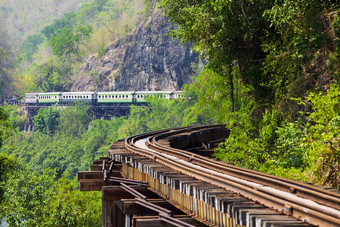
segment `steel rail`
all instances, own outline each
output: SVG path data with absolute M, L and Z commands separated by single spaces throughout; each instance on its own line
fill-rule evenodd
M 227 173 L 239 177 L 269 186 L 295 194 L 307 199 L 312 199 L 324 205 L 330 206 L 336 209 L 340 209 L 340 194 L 331 191 L 316 187 L 312 185 L 285 178 L 280 177 L 251 170 L 244 168 L 235 166 L 217 161 L 216 160 L 174 148 L 167 147 L 156 142 L 160 139 L 173 135 L 173 133 L 165 133 L 167 132 L 149 138 L 148 145 L 151 149 L 157 150 L 161 152 L 165 152 L 175 156 L 207 168 L 216 170 L 223 173 Z
M 334 226 L 340 226 L 340 211 L 331 207 L 327 207 L 307 199 L 301 198 L 295 195 L 272 188 L 265 185 L 244 180 L 238 176 L 243 172 L 247 180 L 251 177 L 265 182 L 271 180 L 272 184 L 277 184 L 282 183 L 284 188 L 288 187 L 290 180 L 269 175 L 237 167 L 231 170 L 229 169 L 234 166 L 225 164 L 197 155 L 177 149 L 163 146 L 157 143 L 157 139 L 189 131 L 208 129 L 209 128 L 215 128 L 211 126 L 202 126 L 198 127 L 193 127 L 179 128 L 171 130 L 163 130 L 156 133 L 145 134 L 134 137 L 130 137 L 125 140 L 125 147 L 129 150 L 135 153 L 141 154 L 169 167 L 193 177 L 222 187 L 242 195 L 274 209 L 287 213 L 299 219 L 315 224 Z M 327 190 L 324 190 L 303 184 L 299 182 L 293 181 L 293 186 L 300 191 L 307 190 L 306 187 L 312 188 L 319 193 L 325 191 L 326 196 L 320 196 L 320 198 L 327 197 L 328 201 L 331 197 Z M 134 145 L 136 141 L 149 137 L 149 150 L 139 148 Z M 237 177 L 229 176 L 224 173 L 227 171 L 239 174 Z M 266 180 L 265 177 L 273 177 Z M 222 127 L 220 125 L 214 127 Z M 171 157 L 169 153 L 175 158 Z

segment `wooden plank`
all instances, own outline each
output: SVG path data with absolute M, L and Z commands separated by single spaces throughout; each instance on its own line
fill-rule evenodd
M 101 191 L 103 186 L 105 186 L 108 184 L 102 179 L 81 179 L 79 180 L 80 186 L 80 191 Z
M 78 174 L 78 180 L 83 179 L 103 179 L 103 172 L 101 171 L 79 171 Z
M 79 180 L 80 186 L 80 191 L 102 191 L 102 187 L 107 186 L 113 185 L 117 185 L 121 184 L 119 182 L 105 181 L 102 179 L 81 179 Z
M 135 200 L 121 200 L 121 203 L 122 209 L 121 209 L 124 214 L 133 215 L 158 215 L 159 212 L 149 209 L 143 206 L 136 203 Z
M 79 171 L 78 174 L 78 180 L 83 179 L 104 179 L 103 172 L 101 171 Z M 121 173 L 118 171 L 114 171 L 109 174 L 108 173 L 108 177 L 117 177 L 122 178 Z
M 105 201 L 117 200 L 126 199 L 134 199 L 135 197 L 130 193 L 123 189 L 118 185 L 116 186 L 105 186 L 102 188 L 102 192 L 103 198 Z M 140 192 L 147 191 L 147 188 L 140 186 L 136 186 L 134 185 L 129 187 L 139 191 Z
M 153 218 L 149 218 L 147 219 L 141 218 L 134 218 L 134 222 L 136 227 L 172 227 L 173 225 L 167 223 L 161 220 L 157 217 Z
M 101 161 L 101 164 L 92 164 L 91 167 L 91 171 L 102 171 L 103 169 L 103 161 Z M 113 172 L 115 170 L 120 170 L 122 166 L 121 164 L 114 164 L 112 167 Z M 105 166 L 105 168 L 108 172 L 110 168 L 110 166 L 111 164 L 106 163 Z
M 121 188 L 119 187 L 121 186 L 118 186 L 114 187 L 110 187 L 110 189 L 103 187 L 102 193 L 103 195 L 103 199 L 106 201 L 114 201 L 124 199 L 134 199 L 134 196 L 130 194 L 130 193 L 126 191 Z

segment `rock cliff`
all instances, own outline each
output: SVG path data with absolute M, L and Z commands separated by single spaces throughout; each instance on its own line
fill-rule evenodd
M 137 90 L 179 90 L 183 84 L 191 82 L 191 77 L 196 73 L 192 68 L 192 64 L 197 64 L 198 60 L 198 55 L 190 49 L 190 45 L 186 44 L 182 44 L 177 40 L 173 40 L 165 35 L 168 31 L 174 28 L 174 25 L 161 15 L 160 10 L 154 10 L 145 22 L 137 28 L 133 34 L 113 42 L 107 46 L 103 55 L 100 59 L 97 54 L 90 56 L 84 64 L 79 69 L 72 86 L 71 91 L 89 91 L 93 90 L 98 91 Z

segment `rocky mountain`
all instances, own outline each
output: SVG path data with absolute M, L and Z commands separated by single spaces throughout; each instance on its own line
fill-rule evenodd
M 191 82 L 191 78 L 196 73 L 192 66 L 198 64 L 198 54 L 191 50 L 189 44 L 182 44 L 177 40 L 172 39 L 165 35 L 169 30 L 174 28 L 175 25 L 162 16 L 160 10 L 154 10 L 145 22 L 138 26 L 134 33 L 121 39 L 116 40 L 107 46 L 102 56 L 94 55 L 90 56 L 84 64 L 80 67 L 76 76 L 73 82 L 72 91 L 89 91 L 93 90 L 100 91 L 135 90 L 179 90 L 183 84 Z

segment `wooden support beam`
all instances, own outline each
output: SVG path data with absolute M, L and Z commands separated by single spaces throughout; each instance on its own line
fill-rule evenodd
M 79 171 L 78 174 L 78 180 L 83 179 L 103 179 L 103 172 L 101 171 Z
M 78 174 L 78 180 L 83 179 L 104 179 L 104 176 L 102 171 L 79 171 Z M 119 171 L 115 171 L 108 174 L 109 177 L 113 177 L 122 178 L 121 173 Z
M 158 216 L 154 216 L 156 217 L 142 218 L 134 218 L 134 222 L 136 227 L 169 227 L 174 225 L 169 225 L 169 224 L 161 220 L 160 220 Z
M 107 182 L 102 179 L 81 179 L 79 180 L 80 186 L 80 191 L 102 191 L 102 187 L 107 186 L 114 185 L 118 185 L 121 183 L 117 182 L 107 181 Z
M 118 186 L 105 186 L 102 188 L 102 192 L 103 198 L 105 201 L 115 200 L 128 199 L 134 199 L 135 197 L 129 192 L 120 187 L 120 185 Z M 140 186 L 136 186 L 134 185 L 129 187 L 139 191 L 141 193 L 143 193 L 143 191 L 147 191 L 148 190 L 146 187 Z
M 92 164 L 91 167 L 91 171 L 103 171 L 103 162 L 102 160 L 100 164 Z M 122 165 L 120 164 L 114 164 L 111 168 L 112 171 L 116 170 L 120 170 Z M 105 170 L 109 171 L 110 169 L 111 162 L 110 165 L 107 161 L 105 165 Z
M 132 199 L 135 197 L 128 192 L 122 189 L 119 184 L 119 186 L 107 186 L 103 187 L 102 192 L 103 198 L 105 201 L 125 199 Z
M 116 201 L 117 204 L 124 214 L 133 215 L 144 215 L 155 216 L 159 214 L 159 212 L 155 210 L 149 209 L 141 205 L 137 204 L 135 200 L 133 199 L 131 200 L 124 200 Z

